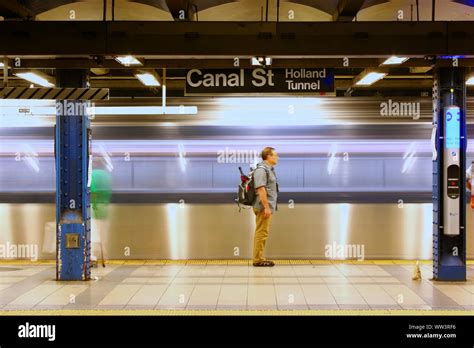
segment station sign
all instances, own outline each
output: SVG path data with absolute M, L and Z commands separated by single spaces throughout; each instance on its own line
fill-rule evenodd
M 193 69 L 187 70 L 185 94 L 189 96 L 198 95 L 284 95 L 290 94 L 297 95 L 335 95 L 334 78 L 334 70 L 326 68 L 260 68 L 251 69 Z

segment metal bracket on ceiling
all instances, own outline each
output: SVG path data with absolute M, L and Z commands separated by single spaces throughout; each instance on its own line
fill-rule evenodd
M 162 79 L 162 110 L 165 115 L 166 113 L 166 68 L 163 68 Z
M 2 87 L 7 87 L 8 85 L 8 58 L 5 56 L 4 55 L 3 62 L 3 80 Z

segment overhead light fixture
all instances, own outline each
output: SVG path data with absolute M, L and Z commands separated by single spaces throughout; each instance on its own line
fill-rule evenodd
M 356 85 L 361 86 L 368 86 L 373 84 L 381 79 L 387 75 L 387 73 L 377 72 L 370 72 L 359 80 L 359 81 L 356 82 Z
M 4 63 L 0 62 L 0 68 L 3 68 L 4 67 Z
M 158 75 L 151 72 L 136 72 L 135 74 L 136 78 L 140 80 L 144 85 L 152 87 L 157 87 L 161 85 Z
M 129 55 L 126 56 L 119 56 L 115 57 L 115 60 L 119 62 L 121 64 L 125 66 L 140 66 L 144 64 L 139 60 L 133 56 Z
M 272 58 L 268 57 L 261 56 L 251 57 L 251 65 L 254 66 L 271 66 L 272 62 Z
M 398 65 L 403 63 L 409 59 L 408 57 L 404 57 L 392 56 L 388 58 L 381 64 L 384 65 Z
M 471 76 L 467 78 L 466 83 L 467 86 L 474 86 L 474 75 L 471 75 Z
M 14 74 L 16 76 L 26 80 L 33 83 L 33 84 L 38 85 L 45 87 L 52 87 L 56 86 L 54 84 L 50 82 L 51 78 L 50 76 L 39 72 L 35 72 L 29 71 L 31 72 L 18 72 Z

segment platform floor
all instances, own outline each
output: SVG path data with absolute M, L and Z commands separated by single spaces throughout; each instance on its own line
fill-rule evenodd
M 34 264 L 18 263 L 0 264 L 0 314 L 11 314 L 21 310 L 46 311 L 69 314 L 89 310 L 104 310 L 109 311 L 140 310 L 144 311 L 177 310 L 186 312 L 190 310 L 289 311 L 338 311 L 342 312 L 365 311 L 385 311 L 390 314 L 400 311 L 450 311 L 474 313 L 474 264 L 468 264 L 468 281 L 447 283 L 431 281 L 432 264 L 421 264 L 423 280 L 412 281 L 413 264 L 408 262 L 324 263 L 319 264 L 291 262 L 279 264 L 272 268 L 255 268 L 247 264 L 224 262 L 220 264 L 202 263 L 159 262 L 155 264 L 143 261 L 138 263 L 112 262 L 105 267 L 93 268 L 93 280 L 86 282 L 55 282 L 55 264 L 50 262 Z

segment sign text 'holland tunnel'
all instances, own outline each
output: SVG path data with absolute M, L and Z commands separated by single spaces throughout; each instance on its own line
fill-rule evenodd
M 314 94 L 327 95 L 334 94 L 334 70 L 326 68 L 286 68 L 282 69 L 264 68 L 257 68 L 253 69 L 191 69 L 186 72 L 186 95 L 211 95 L 234 94 L 305 94 L 316 95 Z

